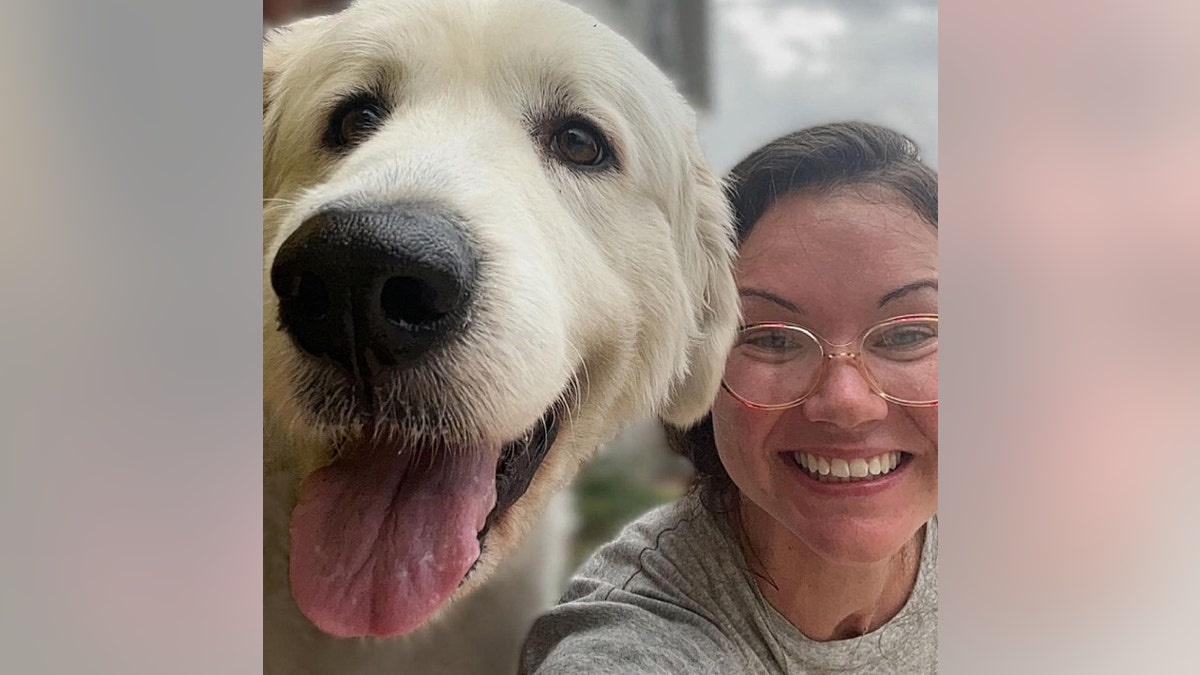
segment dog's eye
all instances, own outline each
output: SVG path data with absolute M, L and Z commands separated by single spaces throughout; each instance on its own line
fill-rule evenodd
M 551 137 L 551 147 L 554 153 L 564 161 L 574 165 L 592 167 L 602 165 L 608 158 L 608 151 L 602 135 L 590 125 L 579 121 L 571 121 L 558 128 Z
M 337 106 L 330 118 L 325 138 L 326 145 L 332 149 L 341 150 L 355 146 L 363 141 L 381 126 L 388 112 L 383 102 L 373 95 L 361 94 L 347 99 Z

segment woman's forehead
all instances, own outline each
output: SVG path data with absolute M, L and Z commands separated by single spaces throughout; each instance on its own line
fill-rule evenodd
M 911 209 L 890 201 L 862 198 L 851 193 L 825 196 L 803 194 L 786 196 L 765 213 L 742 245 L 737 264 L 739 287 L 764 289 L 799 304 L 833 298 L 846 302 L 875 302 L 889 291 L 917 281 L 937 278 L 937 232 Z
M 809 264 L 831 258 L 870 257 L 893 251 L 915 260 L 937 259 L 937 230 L 920 218 L 914 210 L 897 201 L 868 198 L 852 193 L 836 193 L 832 195 L 818 195 L 799 193 L 783 197 L 764 213 L 741 246 L 739 258 L 751 265 L 762 256 L 776 261 L 791 258 L 813 258 Z

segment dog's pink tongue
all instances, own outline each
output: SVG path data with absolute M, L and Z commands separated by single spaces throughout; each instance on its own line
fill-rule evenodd
M 307 478 L 291 518 L 290 578 L 293 595 L 301 611 L 321 630 L 338 637 L 393 636 L 404 634 L 418 627 L 450 597 L 480 553 L 477 535 L 495 502 L 495 456 L 483 448 L 445 448 L 431 454 L 373 444 L 343 451 L 343 458 Z

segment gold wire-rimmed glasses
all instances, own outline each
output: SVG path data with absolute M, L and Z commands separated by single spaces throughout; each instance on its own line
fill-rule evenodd
M 805 327 L 785 322 L 767 322 L 748 325 L 739 330 L 728 360 L 722 386 L 733 397 L 748 407 L 763 410 L 780 410 L 800 405 L 814 394 L 825 376 L 830 362 L 836 358 L 853 358 L 859 371 L 874 393 L 890 402 L 909 407 L 930 407 L 938 405 L 937 368 L 938 314 L 914 314 L 891 318 L 871 326 L 850 343 L 834 344 Z

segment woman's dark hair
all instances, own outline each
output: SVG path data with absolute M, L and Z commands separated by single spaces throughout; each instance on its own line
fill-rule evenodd
M 848 188 L 876 188 L 896 196 L 936 230 L 938 221 L 938 180 L 936 172 L 921 160 L 916 144 L 906 136 L 886 128 L 861 122 L 844 122 L 812 127 L 783 136 L 754 151 L 732 170 L 726 184 L 726 192 L 734 213 L 737 246 L 741 246 L 762 216 L 781 198 L 799 191 L 828 193 Z M 736 489 L 718 455 L 710 414 L 690 429 L 667 428 L 667 438 L 672 449 L 688 458 L 696 469 L 696 479 L 692 487 L 706 507 L 715 514 L 723 512 Z

